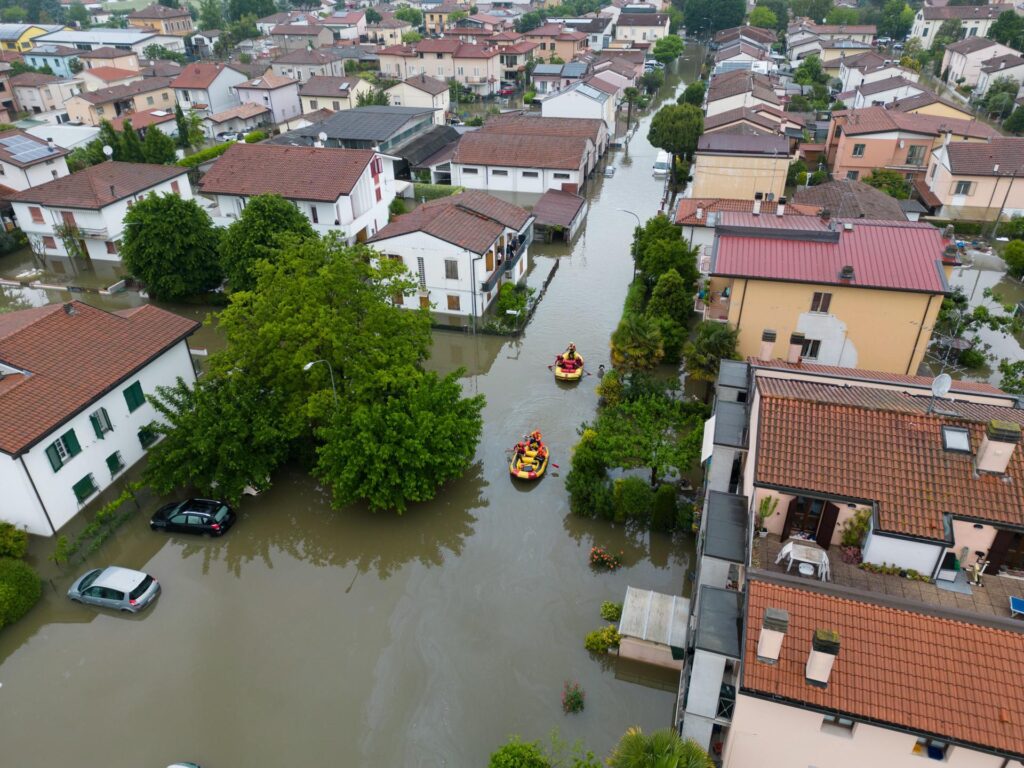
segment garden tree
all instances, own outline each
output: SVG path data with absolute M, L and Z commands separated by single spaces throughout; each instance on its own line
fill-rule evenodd
M 669 6 L 667 12 L 670 21 L 669 30 L 669 34 L 677 34 L 679 28 L 683 26 L 685 19 L 683 12 L 679 9 L 673 6 Z
M 516 21 L 514 26 L 517 32 L 524 33 L 541 26 L 545 23 L 545 18 L 539 11 L 532 11 L 521 15 Z
M 316 234 L 309 221 L 293 203 L 278 195 L 256 195 L 249 199 L 239 218 L 228 227 L 220 244 L 220 262 L 232 292 L 251 290 L 255 287 L 256 276 L 254 267 L 257 261 L 264 259 L 274 260 L 283 244 L 282 238 L 289 235 L 300 239 L 315 238 Z
M 724 359 L 735 359 L 739 332 L 725 324 L 713 321 L 703 321 L 698 326 L 696 337 L 693 341 L 687 343 L 684 352 L 687 373 L 698 381 L 714 382 L 718 376 L 720 361 Z
M 377 105 L 386 106 L 390 104 L 390 96 L 383 89 L 375 88 L 368 92 L 362 92 L 357 95 L 357 106 L 360 107 Z
M 777 27 L 778 20 L 774 12 L 765 6 L 761 5 L 755 7 L 751 12 L 748 19 L 748 23 L 752 26 L 768 29 L 773 29 Z
M 153 125 L 146 133 L 142 146 L 142 150 L 145 162 L 157 164 L 170 164 L 176 161 L 176 155 L 175 142 L 167 135 Z
M 371 24 L 377 24 L 381 22 L 382 18 L 379 12 L 372 8 L 366 8 L 365 17 L 366 23 Z
M 116 159 L 131 162 L 140 163 L 146 161 L 141 140 L 138 134 L 132 125 L 130 119 L 124 119 L 122 126 L 120 145 L 120 156 Z
M 180 104 L 175 105 L 175 117 L 177 132 L 177 138 L 179 147 L 186 149 L 191 146 L 189 128 L 188 122 Z
M 88 27 L 90 22 L 90 17 L 83 3 L 76 1 L 69 6 L 66 15 L 66 23 L 73 24 L 83 29 Z
M 699 275 L 697 265 L 698 247 L 691 247 L 689 242 L 678 236 L 674 239 L 661 239 L 651 242 L 642 248 L 638 265 L 649 288 L 653 288 L 663 275 L 671 270 L 675 270 L 687 286 L 693 286 Z
M 985 94 L 984 106 L 989 115 L 1001 118 L 1008 116 L 1014 107 L 1014 102 L 1020 84 L 1008 76 L 994 78 Z
M 27 73 L 35 73 L 53 75 L 53 71 L 47 64 L 39 67 L 34 67 L 26 64 L 20 60 L 16 60 L 11 63 L 9 72 L 12 76 Z
M 570 506 L 574 514 L 586 517 L 611 518 L 613 514 L 613 502 L 611 490 L 607 481 L 608 465 L 603 453 L 598 434 L 593 428 L 583 428 L 580 441 L 573 450 L 572 459 L 572 466 L 566 477 L 566 490 L 570 495 Z M 602 386 L 618 377 L 614 370 L 605 374 Z
M 755 5 L 765 7 L 772 11 L 775 15 L 777 19 L 775 29 L 780 32 L 784 32 L 788 26 L 789 18 L 789 8 L 787 0 L 759 0 Z
M 828 80 L 828 76 L 822 67 L 819 57 L 815 54 L 804 59 L 794 72 L 793 78 L 796 83 L 801 86 L 801 94 L 804 94 L 804 86 L 812 86 L 816 84 L 825 84 Z
M 787 173 L 786 187 L 794 187 L 803 182 L 800 181 L 802 176 L 806 181 L 806 176 L 808 169 L 805 163 L 802 159 L 798 159 L 789 166 Z
M 176 9 L 180 8 L 180 4 L 179 0 L 158 0 L 158 4 L 166 7 Z
M 656 323 L 645 316 L 632 316 L 624 315 L 611 338 L 611 358 L 614 366 L 628 373 L 653 369 L 664 358 L 664 345 L 660 329 Z
M 951 18 L 943 21 L 936 33 L 931 48 L 931 52 L 935 53 L 944 51 L 946 46 L 961 39 L 962 33 L 962 23 L 960 19 L 955 18 Z M 934 61 L 935 73 L 938 75 L 942 60 L 942 55 L 936 55 Z
M 704 36 L 723 29 L 741 25 L 746 14 L 746 0 L 687 0 L 683 9 L 687 31 L 690 35 Z
M 842 7 L 833 7 L 827 14 L 825 18 L 827 24 L 836 25 L 854 25 L 860 22 L 860 14 L 858 10 L 854 8 Z
M 680 104 L 690 104 L 699 107 L 703 105 L 706 89 L 706 83 L 702 80 L 696 80 L 687 86 L 682 94 L 676 102 Z
M 1018 106 L 1008 118 L 1003 123 L 1003 128 L 1007 131 L 1017 135 L 1024 133 L 1024 107 Z
M 223 29 L 225 25 L 224 22 L 224 8 L 221 0 L 199 0 L 199 29 L 206 30 Z
M 797 112 L 808 112 L 812 110 L 811 100 L 805 96 L 799 94 L 795 94 L 791 96 L 789 101 L 785 107 L 786 111 Z
M 464 11 L 455 11 L 447 15 L 447 21 L 448 25 L 453 26 L 459 21 L 468 18 L 468 13 Z
M 1024 277 L 1024 241 L 1020 240 L 1013 240 L 1003 249 L 1002 257 L 1006 264 L 1009 275 L 1019 279 Z
M 256 19 L 271 15 L 276 11 L 274 0 L 227 0 L 226 9 L 226 16 L 229 21 L 236 21 L 247 15 L 251 15 Z
M 25 21 L 27 17 L 27 11 L 19 5 L 14 5 L 3 9 L 0 13 L 0 19 L 5 23 L 19 23 Z
M 79 147 L 71 151 L 66 159 L 70 172 L 74 173 L 87 167 L 101 163 L 107 159 L 102 150 L 103 144 L 98 140 L 94 140 L 83 147 Z
M 670 104 L 659 109 L 652 120 L 648 134 L 648 140 L 652 145 L 664 150 L 672 155 L 671 179 L 674 187 L 676 183 L 676 158 L 683 157 L 690 160 L 697 147 L 698 140 L 703 131 L 704 115 L 700 108 L 691 104 Z
M 228 24 L 228 36 L 233 45 L 243 40 L 261 37 L 257 23 L 258 17 L 254 14 L 244 14 L 244 15 Z
M 441 485 L 462 475 L 471 464 L 483 425 L 481 414 L 486 399 L 480 395 L 464 399 L 459 381 L 465 370 L 454 372 L 443 378 L 410 365 L 406 371 L 378 384 L 373 382 L 357 401 L 335 409 L 326 426 L 316 433 L 323 442 L 317 449 L 316 477 L 332 490 L 334 506 L 338 507 L 364 499 L 371 509 L 404 512 L 409 502 L 420 502 L 432 499 Z
M 222 279 L 217 255 L 219 235 L 207 213 L 192 199 L 185 200 L 175 194 L 151 195 L 139 200 L 125 213 L 121 258 L 128 271 L 145 284 L 150 295 L 159 300 L 173 300 L 188 297 L 216 287 Z
M 912 8 L 903 0 L 887 0 L 882 8 L 880 18 L 877 24 L 878 34 L 896 39 L 904 39 L 912 28 L 915 14 Z
M 402 6 L 394 12 L 394 18 L 409 22 L 413 27 L 417 28 L 421 26 L 423 22 L 423 15 L 420 10 L 411 6 Z
M 824 20 L 832 6 L 831 0 L 791 0 L 790 5 L 794 18 L 807 17 L 817 22 Z
M 999 364 L 999 368 L 1001 375 L 1000 388 L 1004 391 L 1013 394 L 1024 395 L 1024 360 L 1011 361 L 1007 359 L 1002 359 Z
M 868 175 L 861 180 L 865 183 L 897 199 L 908 199 L 910 191 L 909 184 L 902 174 L 893 170 L 876 168 Z
M 409 44 L 418 42 L 422 40 L 422 35 L 415 31 L 410 31 L 403 33 L 401 39 L 403 44 Z
M 38 602 L 42 595 L 42 583 L 38 574 L 23 560 L 5 557 L 0 559 L 0 628 L 18 621 Z
M 667 64 L 673 61 L 679 57 L 683 51 L 684 45 L 683 40 L 676 35 L 671 34 L 658 39 L 653 46 L 652 54 L 655 60 L 663 64 Z
M 183 54 L 170 50 L 159 44 L 152 44 L 143 48 L 143 55 L 146 59 L 153 60 L 159 59 L 164 60 L 173 61 L 179 64 L 185 64 L 186 60 Z
M 627 132 L 631 124 L 633 111 L 641 96 L 640 91 L 635 87 L 630 86 L 624 89 L 623 94 L 623 99 L 627 105 Z
M 988 38 L 995 41 L 1018 49 L 1024 37 L 1024 17 L 1019 16 L 1015 11 L 1009 10 L 1001 13 L 989 29 Z
M 693 305 L 693 291 L 675 269 L 669 269 L 659 277 L 646 310 L 647 316 L 656 323 L 662 335 L 666 361 L 675 363 L 679 361 L 688 332 L 688 321 Z
M 649 735 L 644 734 L 638 726 L 628 729 L 619 741 L 607 761 L 608 768 L 714 768 L 714 760 L 692 739 L 683 740 L 674 729 L 657 730 Z
M 653 93 L 659 89 L 664 82 L 665 76 L 663 70 L 659 69 L 654 69 L 640 76 L 640 82 L 644 89 L 648 93 Z
M 660 213 L 646 221 L 642 227 L 635 228 L 632 249 L 636 270 L 653 272 L 653 266 L 647 262 L 647 250 L 653 244 L 660 241 L 676 241 L 681 240 L 681 231 L 666 214 Z M 655 280 L 660 272 L 654 274 Z
M 294 427 L 289 432 L 277 415 L 281 404 L 278 393 L 261 385 L 259 381 L 239 369 L 228 374 L 204 377 L 191 386 L 179 378 L 174 386 L 159 386 L 149 400 L 164 421 L 149 424 L 151 431 L 165 438 L 150 449 L 144 480 L 160 493 L 170 493 L 182 487 L 193 486 L 206 495 L 237 503 L 247 485 L 262 490 L 272 472 L 285 461 L 297 434 Z
M 523 742 L 517 737 L 512 737 L 509 742 L 491 754 L 487 768 L 552 768 L 552 764 L 537 742 Z

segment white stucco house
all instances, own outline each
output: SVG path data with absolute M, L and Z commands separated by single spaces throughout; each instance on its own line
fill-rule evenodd
M 19 226 L 27 236 L 33 251 L 41 255 L 68 256 L 68 244 L 73 240 L 94 260 L 119 261 L 119 242 L 123 234 L 125 215 L 134 202 L 150 194 L 177 194 L 188 200 L 193 196 L 185 167 L 108 161 L 51 181 L 11 196 L 13 210 Z
M 187 65 L 179 76 L 171 82 L 177 102 L 185 112 L 194 111 L 202 115 L 217 114 L 240 103 L 238 92 L 233 88 L 247 81 L 247 75 L 221 63 L 201 62 Z
M 215 223 L 226 226 L 239 217 L 250 197 L 263 194 L 278 194 L 294 203 L 319 233 L 340 232 L 349 243 L 365 241 L 388 222 L 390 204 L 396 196 L 398 185 L 394 179 L 393 157 L 370 150 L 239 143 L 233 146 L 217 160 L 200 182 L 200 193 L 216 199 L 218 210 L 213 217 Z
M 34 136 L 18 129 L 0 132 L 0 184 L 16 191 L 21 191 L 70 174 L 66 160 L 67 152 L 52 141 Z
M 416 296 L 395 296 L 396 305 L 414 308 L 427 307 L 439 313 L 480 318 L 496 298 L 501 286 L 508 282 L 518 283 L 524 279 L 528 268 L 528 250 L 532 239 L 534 217 L 524 209 L 480 191 L 468 191 L 426 203 L 388 224 L 369 240 L 373 247 L 390 258 L 399 258 L 418 281 Z
M 545 96 L 541 102 L 541 112 L 543 117 L 584 118 L 600 119 L 604 122 L 610 134 L 614 135 L 617 103 L 616 95 L 617 87 L 608 81 L 592 78 L 586 82 L 580 82 Z
M 144 456 L 157 437 L 145 427 L 160 416 L 146 399 L 158 386 L 173 385 L 178 377 L 191 384 L 196 379 L 186 340 L 200 324 L 151 305 L 110 313 L 77 301 L 0 314 L 0 489 L 0 519 L 39 536 L 53 536 L 87 504 Z
M 542 193 L 551 188 L 576 193 L 582 188 L 591 159 L 597 157 L 594 145 L 590 139 L 578 136 L 532 135 L 518 135 L 480 131 L 461 136 L 451 160 L 451 184 L 472 189 L 500 191 Z
M 261 77 L 246 81 L 234 86 L 241 103 L 251 103 L 267 107 L 270 111 L 270 122 L 275 125 L 280 125 L 299 116 L 301 112 L 298 81 L 268 72 Z

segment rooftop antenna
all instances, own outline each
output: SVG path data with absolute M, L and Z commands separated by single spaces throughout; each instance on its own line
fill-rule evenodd
M 936 399 L 945 397 L 951 390 L 953 380 L 949 374 L 941 373 L 933 380 L 931 387 L 932 397 L 927 410 L 929 414 L 933 412 Z

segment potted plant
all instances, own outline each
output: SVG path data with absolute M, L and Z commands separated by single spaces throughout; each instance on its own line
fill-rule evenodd
M 765 527 L 766 520 L 774 514 L 778 505 L 778 497 L 772 496 L 763 496 L 760 502 L 758 512 L 760 524 L 759 525 L 759 534 L 761 538 L 767 537 L 768 532 L 766 525 Z

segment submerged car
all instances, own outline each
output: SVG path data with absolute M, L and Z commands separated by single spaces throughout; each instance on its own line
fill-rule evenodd
M 110 566 L 105 568 L 92 570 L 77 579 L 68 590 L 68 597 L 75 602 L 85 603 L 127 612 L 136 613 L 150 604 L 160 592 L 160 585 L 153 577 L 143 572 L 115 566 Z
M 221 536 L 235 523 L 236 516 L 233 510 L 225 502 L 209 499 L 192 498 L 179 502 L 173 502 L 162 507 L 150 519 L 150 529 Z

